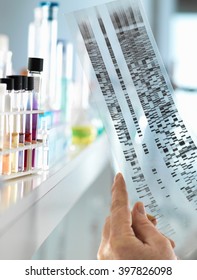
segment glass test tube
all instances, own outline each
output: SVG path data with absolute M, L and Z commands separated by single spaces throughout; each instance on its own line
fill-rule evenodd
M 4 129 L 3 131 L 4 125 L 4 106 L 5 100 L 6 88 L 7 88 L 6 84 L 0 84 L 0 152 L 4 151 L 3 150 L 3 143 Z M 0 175 L 2 175 L 2 158 L 3 160 L 2 154 L 0 154 Z
M 32 141 L 32 114 L 28 114 L 28 112 L 26 116 L 25 135 L 25 145 L 31 145 Z M 28 77 L 28 81 L 27 98 L 27 111 L 32 111 L 32 100 L 34 85 L 34 77 Z M 32 151 L 31 149 L 27 149 L 26 151 L 25 149 L 25 156 L 24 167 L 25 171 L 28 171 L 32 169 Z
M 27 105 L 27 76 L 21 76 L 22 78 L 22 89 L 19 94 L 20 94 L 20 119 L 19 138 L 19 147 L 24 147 L 25 141 L 25 125 L 26 115 L 25 113 Z M 24 150 L 18 152 L 18 171 L 20 172 L 24 171 Z
M 41 89 L 42 79 L 43 63 L 43 59 L 41 58 L 29 58 L 28 61 L 28 76 L 34 77 L 34 86 L 32 106 L 32 110 L 36 110 L 40 109 L 40 104 Z M 38 118 L 38 114 L 34 114 L 36 113 L 32 114 L 32 144 L 35 144 L 37 140 L 37 130 Z M 36 153 L 34 148 L 32 151 L 32 168 L 35 168 L 35 159 Z
M 14 80 L 10 78 L 2 78 L 1 80 L 0 78 L 0 83 L 5 83 L 7 86 L 7 90 L 5 98 L 5 106 L 4 113 L 5 111 L 4 122 L 4 133 L 3 148 L 4 152 L 6 150 L 9 152 L 5 154 L 3 154 L 2 174 L 5 175 L 10 175 L 11 173 L 11 156 L 10 152 L 11 148 L 12 130 L 13 124 L 13 116 L 11 113 L 12 106 L 11 103 L 14 86 Z
M 14 79 L 14 91 L 12 97 L 12 102 L 13 122 L 12 141 L 11 143 L 12 149 L 17 149 L 19 146 L 19 142 L 20 122 L 20 113 L 19 115 L 20 109 L 20 95 L 22 88 L 22 77 L 18 75 L 14 75 L 16 76 L 9 76 L 9 77 Z M 11 172 L 13 173 L 17 173 L 18 171 L 18 155 L 19 155 L 18 151 L 16 151 L 11 154 Z

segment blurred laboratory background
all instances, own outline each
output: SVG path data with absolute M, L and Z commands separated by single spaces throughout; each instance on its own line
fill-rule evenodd
M 63 161 L 67 163 L 72 159 L 77 157 L 83 149 L 93 143 L 105 133 L 101 120 L 91 96 L 87 82 L 70 39 L 70 30 L 66 24 L 65 13 L 69 9 L 70 1 L 60 0 L 56 2 L 40 2 L 36 0 L 0 0 L 0 70 L 1 76 L 5 75 L 27 75 L 34 68 L 28 60 L 29 57 L 44 57 L 45 62 L 43 68 L 36 64 L 36 73 L 44 71 L 42 94 L 37 101 L 39 106 L 31 109 L 37 111 L 38 117 L 37 133 L 40 142 L 35 144 L 35 149 L 32 153 L 32 158 L 37 152 L 37 163 L 32 161 L 28 170 L 24 165 L 24 171 L 30 174 L 32 180 L 24 179 L 2 166 L 1 175 L 7 179 L 13 177 L 12 181 L 6 179 L 0 191 L 0 218 L 3 222 L 0 231 L 4 232 L 3 224 L 9 227 L 6 223 L 7 215 L 13 224 L 24 211 L 30 211 L 27 205 L 30 201 L 32 207 L 35 197 L 38 201 L 57 185 L 54 181 L 56 169 Z M 46 225 L 29 221 L 29 234 L 33 230 L 34 238 L 30 235 L 25 242 L 24 255 L 16 249 L 14 258 L 53 259 L 96 259 L 103 224 L 109 212 L 110 202 L 110 190 L 114 174 L 114 168 L 111 164 L 111 154 L 104 151 L 100 156 L 104 155 L 108 159 L 101 163 L 93 160 L 85 174 L 75 182 L 76 177 L 81 173 L 77 171 L 75 175 L 69 175 L 68 186 L 61 185 L 64 197 L 71 195 L 71 201 L 61 215 L 55 215 L 61 195 L 51 198 L 50 203 L 47 202 L 33 212 L 36 217 L 40 215 L 45 217 Z M 142 0 L 143 4 L 162 58 L 176 93 L 177 106 L 186 122 L 195 127 L 197 96 L 197 4 L 196 0 Z M 72 174 L 81 167 L 84 161 L 93 156 L 92 151 L 88 150 L 73 166 Z M 37 176 L 34 172 L 35 165 L 45 171 L 43 175 Z M 41 20 L 45 30 L 45 39 L 39 27 Z M 44 166 L 39 165 L 40 148 Z M 44 88 L 46 80 L 50 81 L 50 88 Z M 84 188 L 77 190 L 77 184 L 81 184 Z M 50 18 L 50 22 L 44 21 L 42 17 Z M 50 92 L 50 98 L 46 97 L 44 92 Z M 50 216 L 55 221 L 52 226 L 50 223 Z M 91 178 L 98 165 L 98 172 Z M 36 227 L 40 230 L 39 234 L 34 232 Z M 51 190 L 46 184 L 50 180 Z M 59 170 L 60 175 L 62 182 L 64 177 Z M 25 225 L 20 224 L 21 231 Z M 5 253 L 5 258 L 11 256 Z M 64 207 L 60 202 L 59 208 Z M 15 205 L 19 205 L 16 212 Z M 74 0 L 77 6 L 78 0 Z M 20 154 L 20 148 L 16 153 Z M 27 255 L 25 250 L 30 251 Z M 4 56 L 6 52 L 6 63 Z M 32 118 L 32 125 L 35 120 Z M 18 149 L 19 145 L 14 147 Z

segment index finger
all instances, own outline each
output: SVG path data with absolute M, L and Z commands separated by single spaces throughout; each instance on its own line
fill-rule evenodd
M 122 236 L 126 234 L 130 234 L 135 235 L 131 226 L 132 225 L 132 221 L 130 213 L 128 195 L 126 188 L 126 185 L 123 177 L 121 173 L 118 173 L 115 178 L 115 180 L 112 189 L 112 198 L 111 211 L 110 224 L 111 230 L 111 234 L 116 235 L 114 236 L 120 235 Z

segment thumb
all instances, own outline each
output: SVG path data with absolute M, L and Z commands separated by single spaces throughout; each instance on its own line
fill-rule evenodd
M 132 212 L 132 227 L 137 238 L 141 240 L 143 243 L 147 243 L 150 244 L 156 241 L 160 236 L 161 235 L 155 227 L 147 217 L 144 206 L 142 202 L 137 202 L 134 206 Z

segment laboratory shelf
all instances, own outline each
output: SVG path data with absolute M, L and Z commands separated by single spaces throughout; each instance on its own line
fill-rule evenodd
M 18 179 L 11 180 L 4 183 L 0 190 L 0 259 L 30 259 L 35 252 L 57 226 L 82 195 L 101 174 L 109 164 L 110 156 L 109 147 L 106 135 L 103 134 L 92 144 L 80 151 L 77 155 L 72 152 L 71 157 L 65 156 L 57 165 L 50 169 L 39 174 L 35 174 Z

